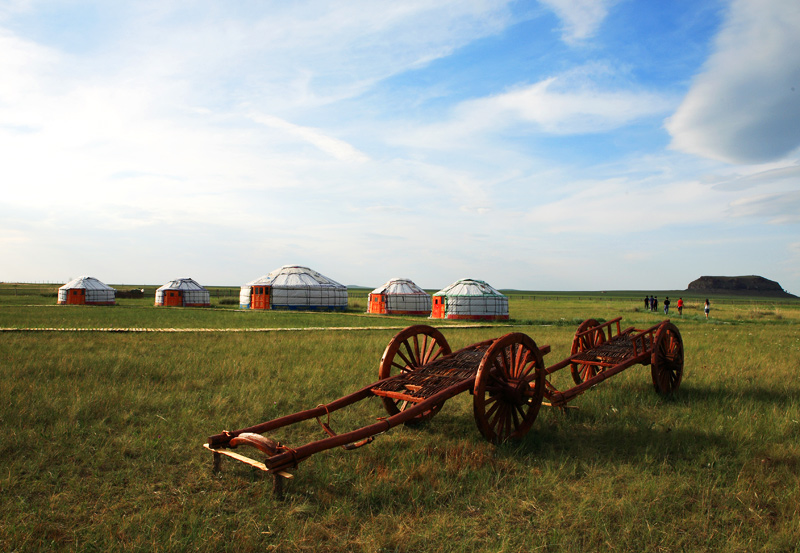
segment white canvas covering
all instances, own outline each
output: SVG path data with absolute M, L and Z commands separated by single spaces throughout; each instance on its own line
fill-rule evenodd
M 509 313 L 508 308 L 508 298 L 483 281 L 471 279 L 461 279 L 447 287 L 434 294 L 434 296 L 445 296 L 445 319 L 452 316 L 501 317 L 507 317 Z
M 251 288 L 257 285 L 270 287 L 270 302 L 271 308 L 298 309 L 346 309 L 348 300 L 347 287 L 307 267 L 286 265 L 242 286 L 240 290 L 240 308 L 250 309 Z
M 58 289 L 58 303 L 67 303 L 68 291 L 74 289 L 85 289 L 85 303 L 114 303 L 116 290 L 108 286 L 97 279 L 90 276 L 82 276 L 72 280 Z
M 399 312 L 431 312 L 432 300 L 430 295 L 409 279 L 401 278 L 393 278 L 383 285 L 372 291 L 370 295 L 384 295 L 386 299 L 386 313 Z
M 191 278 L 178 278 L 167 283 L 156 290 L 155 299 L 156 304 L 164 304 L 164 292 L 168 290 L 181 290 L 184 305 L 210 305 L 210 292 Z

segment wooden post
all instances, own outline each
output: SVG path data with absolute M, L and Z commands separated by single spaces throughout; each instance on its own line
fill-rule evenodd
M 275 497 L 278 501 L 282 501 L 284 499 L 283 486 L 283 481 L 284 477 L 277 473 L 273 473 L 273 493 Z

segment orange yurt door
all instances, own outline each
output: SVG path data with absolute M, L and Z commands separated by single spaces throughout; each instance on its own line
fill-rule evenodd
M 269 295 L 270 291 L 270 287 L 266 286 L 253 286 L 251 293 L 251 309 L 270 309 L 270 299 Z
M 164 306 L 183 306 L 183 298 L 181 290 L 167 290 L 164 294 Z
M 386 313 L 386 296 L 383 294 L 370 294 L 369 298 L 368 309 L 368 313 L 381 314 Z
M 445 301 L 443 296 L 434 296 L 433 299 L 432 313 L 431 318 L 445 318 Z
M 81 305 L 85 304 L 85 289 L 73 289 L 68 291 L 66 304 L 71 305 Z

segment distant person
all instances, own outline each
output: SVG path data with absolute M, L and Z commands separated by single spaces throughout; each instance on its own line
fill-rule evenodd
M 706 319 L 708 319 L 710 310 L 710 303 L 708 299 L 706 299 L 704 305 L 704 311 Z
M 653 297 L 652 306 L 652 311 L 655 312 L 658 310 L 658 300 L 657 296 L 655 296 Z
M 644 301 L 645 310 L 649 310 L 650 306 L 650 298 L 649 296 L 645 296 Z
M 679 299 L 677 303 L 677 308 L 680 316 L 682 316 L 682 314 L 684 303 L 681 296 Z
M 668 315 L 670 303 L 669 297 L 666 297 L 664 301 L 664 314 L 667 315 Z

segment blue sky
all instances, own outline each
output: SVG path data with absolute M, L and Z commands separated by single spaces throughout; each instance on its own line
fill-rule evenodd
M 241 285 L 285 264 L 306 265 L 342 283 L 376 287 L 393 277 L 407 277 L 427 288 L 442 288 L 460 278 L 478 278 L 496 287 L 535 290 L 682 289 L 701 275 L 762 275 L 800 296 L 800 4 L 796 0 L 670 1 L 545 0 L 540 2 L 464 1 L 233 2 L 146 0 L 136 2 L 3 0 L 0 9 L 0 281 L 64 281 L 87 274 L 109 283 L 158 284 L 187 275 L 206 285 Z

